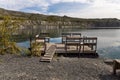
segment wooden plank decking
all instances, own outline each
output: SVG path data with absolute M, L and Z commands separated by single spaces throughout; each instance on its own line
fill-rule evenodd
M 97 53 L 96 54 L 97 46 L 97 37 L 81 37 L 79 33 L 78 35 L 80 36 L 74 36 L 76 35 L 72 36 L 66 36 L 65 38 L 65 42 L 60 44 L 55 44 L 49 43 L 46 45 L 45 53 L 43 57 L 41 57 L 40 61 L 49 61 L 49 63 L 52 59 L 55 53 L 58 54 L 62 54 L 60 53 L 64 54 L 75 53 L 79 54 L 80 57 L 80 53 L 88 54 L 87 53 L 89 54 L 90 52 L 90 54 L 93 53 L 96 55 Z M 48 48 L 49 45 L 51 46 L 49 47 Z M 51 45 L 49 44 L 53 44 Z
M 72 54 L 70 53 L 75 54 L 73 53 L 77 54 L 76 53 L 78 54 L 83 53 L 83 51 L 82 53 L 83 49 L 81 46 L 81 51 L 78 51 L 76 48 L 76 46 L 71 46 L 67 47 L 68 51 L 67 49 L 67 53 L 65 49 L 65 44 L 55 44 L 47 43 L 47 49 L 48 47 L 47 52 L 46 50 L 44 56 L 41 56 L 40 61 L 43 62 L 51 62 L 51 60 L 52 60 L 55 53 L 58 54 L 64 54 L 62 55 L 68 54 Z M 93 50 L 93 52 L 91 52 L 91 48 L 87 46 L 86 47 L 85 45 L 84 50 L 85 51 L 84 54 L 90 53 L 91 55 L 91 53 L 95 53 L 96 54 Z M 85 53 L 85 52 L 86 52 L 87 53 Z
M 69 53 L 82 53 L 83 51 L 83 47 L 81 47 L 81 51 L 77 50 L 77 47 L 75 46 L 68 46 L 67 48 L 67 52 L 65 49 L 65 44 L 56 44 L 56 53 L 59 53 L 57 54 L 62 53 L 64 54 Z M 86 52 L 90 53 L 91 52 L 91 48 L 87 46 L 84 46 L 84 54 Z
M 56 46 L 55 45 L 51 45 L 47 51 L 45 53 L 43 57 L 41 57 L 40 61 L 45 62 L 51 62 L 52 59 L 54 55 L 56 48 Z

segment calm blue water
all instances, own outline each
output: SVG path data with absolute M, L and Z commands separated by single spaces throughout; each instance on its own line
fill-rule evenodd
M 78 32 L 82 33 L 83 36 L 85 36 L 98 37 L 98 46 L 97 51 L 100 57 L 107 58 L 116 59 L 114 58 L 119 58 L 120 60 L 120 29 L 96 29 L 98 30 L 94 29 L 90 29 L 92 30 L 75 30 L 70 32 Z M 61 43 L 61 37 L 56 37 L 58 38 L 52 38 L 51 37 L 50 42 L 55 43 Z M 19 43 L 17 44 L 23 47 L 28 48 L 29 46 L 29 41 L 26 41 L 24 42 Z

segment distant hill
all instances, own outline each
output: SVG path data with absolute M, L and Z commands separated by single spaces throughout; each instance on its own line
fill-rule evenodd
M 112 28 L 117 27 L 119 28 L 120 26 L 120 20 L 116 18 L 111 18 L 95 19 L 89 19 L 77 18 L 65 16 L 60 16 L 50 15 L 38 14 L 32 13 L 28 13 L 16 11 L 7 10 L 2 8 L 0 8 L 0 20 L 4 19 L 3 18 L 3 16 L 12 16 L 12 19 L 22 19 L 34 21 L 32 22 L 39 25 L 44 25 L 42 24 L 47 25 L 57 26 L 60 27 L 61 25 L 61 28 L 71 28 L 72 25 L 72 28 L 97 28 L 102 27 L 100 28 L 108 27 L 106 28 L 114 27 Z M 76 27 L 73 26 L 78 26 Z M 71 27 L 68 27 L 69 26 Z
M 27 19 L 32 16 L 34 15 L 34 17 L 37 16 L 36 18 L 40 19 L 40 17 L 47 17 L 45 15 L 39 14 L 28 13 L 16 11 L 7 10 L 2 8 L 0 8 L 0 17 L 2 18 L 4 16 L 12 16 L 14 18 L 22 18 Z

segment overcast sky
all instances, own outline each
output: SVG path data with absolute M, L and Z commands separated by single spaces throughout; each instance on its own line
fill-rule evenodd
M 0 7 L 3 8 L 7 9 L 20 11 L 34 13 L 39 13 L 53 15 L 58 15 L 62 16 L 65 15 L 73 17 L 86 18 L 119 18 L 120 20 L 120 0 L 0 0 Z

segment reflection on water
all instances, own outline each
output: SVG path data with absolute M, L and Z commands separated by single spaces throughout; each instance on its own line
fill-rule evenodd
M 50 41 L 52 43 L 62 43 L 61 37 L 56 37 L 58 38 L 51 38 Z
M 60 33 L 63 32 L 79 32 L 83 35 L 81 36 L 85 36 L 98 37 L 98 50 L 97 50 L 99 55 L 101 56 L 99 57 L 110 58 L 119 58 L 120 60 L 120 34 L 119 36 L 120 32 L 120 29 L 97 29 L 83 30 L 70 30 L 66 29 L 68 30 L 62 30 L 60 31 L 54 30 L 54 32 L 52 32 L 52 35 L 56 34 L 54 35 L 58 37 L 54 38 L 52 38 L 51 37 L 50 42 L 56 43 L 60 43 L 61 41 Z M 21 46 L 27 47 L 29 46 L 29 42 L 27 41 L 28 42 L 25 42 L 17 43 Z
M 95 30 L 97 29 L 93 29 L 91 30 L 83 30 L 81 31 L 82 35 L 86 36 L 90 36 L 94 37 L 92 36 L 98 37 L 98 48 L 104 48 L 114 46 L 118 46 L 120 41 L 120 37 L 119 32 L 120 34 L 120 29 L 116 30 L 118 29 L 101 29 Z
M 109 47 L 98 49 L 99 55 L 102 57 L 115 59 L 116 58 L 120 59 L 120 46 L 116 46 L 118 47 Z
M 25 48 L 29 48 L 30 46 L 30 42 L 28 41 L 23 41 L 25 42 L 20 42 L 16 44 L 19 45 L 21 47 Z
M 101 29 L 95 30 L 97 29 L 93 29 L 91 30 L 84 30 L 78 31 L 76 32 L 80 32 L 83 34 L 81 35 L 90 36 L 94 36 L 98 37 L 98 50 L 97 50 L 99 55 L 101 56 L 99 57 L 109 58 L 113 58 L 111 59 L 118 58 L 120 59 L 120 34 L 119 36 L 120 32 L 120 29 Z

